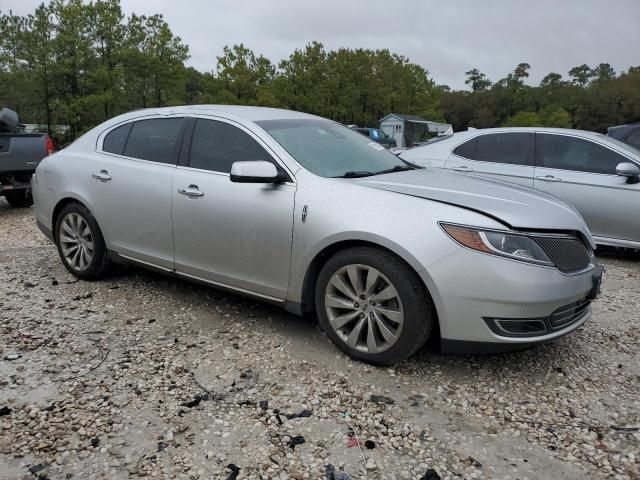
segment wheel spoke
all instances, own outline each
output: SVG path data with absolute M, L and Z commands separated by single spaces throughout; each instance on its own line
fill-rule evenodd
M 62 223 L 62 225 L 61 225 L 63 229 L 69 236 L 73 237 L 76 235 L 75 234 L 68 218 L 68 216 Z
M 356 348 L 359 338 L 360 338 L 363 326 L 367 318 L 361 318 L 351 332 L 345 342 L 351 347 Z
M 371 315 L 367 318 L 368 329 L 367 334 L 367 349 L 369 353 L 377 353 L 379 349 L 376 339 L 374 323 L 375 325 L 375 322 Z
M 355 310 L 353 301 L 331 295 L 327 295 L 325 299 L 325 305 L 328 307 L 346 309 Z
M 88 266 L 91 262 L 91 256 L 86 247 L 84 245 L 82 249 L 83 253 L 85 266 Z
M 85 241 L 85 246 L 89 252 L 93 252 L 94 245 L 92 241 L 87 241 L 86 243 Z
M 344 295 L 353 300 L 357 299 L 355 292 L 346 284 L 344 282 L 341 277 L 337 274 L 335 274 L 330 281 L 331 285 L 344 294 Z
M 378 293 L 373 295 L 370 299 L 378 302 L 382 302 L 390 300 L 398 297 L 398 293 L 393 285 L 389 285 Z
M 73 238 L 68 236 L 61 233 L 60 236 L 60 241 L 63 243 L 70 243 L 75 244 L 78 242 Z
M 375 321 L 382 335 L 387 342 L 393 342 L 397 339 L 397 335 L 388 328 L 384 321 L 380 317 L 377 312 L 374 311 L 373 313 Z
M 390 320 L 396 323 L 401 324 L 404 316 L 401 310 L 392 310 L 388 308 L 376 306 L 377 307 L 373 307 L 375 311 L 379 314 L 381 314 L 386 317 Z
M 85 238 L 90 237 L 90 234 L 91 232 L 89 227 L 88 224 L 83 221 L 82 224 L 82 229 L 80 235 L 81 237 Z
M 357 297 L 363 293 L 362 281 L 361 283 L 359 272 L 356 265 L 351 265 L 347 267 L 347 274 L 352 288 Z
M 343 328 L 347 324 L 359 316 L 359 311 L 355 310 L 357 311 L 350 312 L 344 315 L 338 316 L 334 318 L 329 320 L 331 325 L 335 330 L 339 330 Z
M 61 247 L 64 255 L 66 258 L 70 259 L 72 254 L 80 247 L 77 243 L 73 243 L 71 246 L 65 247 L 63 246 Z
M 73 267 L 78 268 L 79 268 L 80 257 L 81 255 L 81 248 L 78 247 L 75 252 L 73 256 L 73 258 L 71 262 Z
M 373 289 L 377 283 L 379 278 L 379 273 L 376 269 L 370 268 L 367 271 L 367 276 L 365 290 L 365 295 L 369 295 L 373 293 Z

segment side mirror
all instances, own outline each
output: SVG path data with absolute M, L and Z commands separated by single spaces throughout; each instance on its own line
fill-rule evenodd
M 230 181 L 238 183 L 277 183 L 284 180 L 276 168 L 275 165 L 267 161 L 239 161 L 232 164 L 230 175 Z
M 627 177 L 627 183 L 634 184 L 640 182 L 640 167 L 633 163 L 629 162 L 620 162 L 616 167 L 616 174 L 620 176 Z

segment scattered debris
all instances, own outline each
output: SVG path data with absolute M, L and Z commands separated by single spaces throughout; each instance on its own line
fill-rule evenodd
M 305 443 L 305 439 L 303 436 L 299 435 L 291 438 L 292 439 L 288 442 L 288 446 L 293 449 L 298 445 Z
M 259 402 L 259 406 L 261 410 L 265 411 L 268 410 L 268 402 L 267 400 L 263 400 Z
M 86 294 L 74 296 L 72 299 L 73 301 L 77 301 L 87 299 L 89 299 L 93 297 L 93 295 L 91 292 L 87 292 Z
M 287 419 L 304 418 L 308 418 L 312 416 L 312 411 L 310 410 L 304 409 L 306 410 L 303 410 L 299 413 L 289 414 L 284 415 Z
M 327 464 L 325 467 L 325 475 L 328 480 L 351 480 L 350 475 L 345 472 L 341 471 L 336 471 L 335 466 L 331 464 Z
M 95 448 L 99 446 L 100 442 L 100 439 L 97 437 L 92 437 L 90 441 L 91 446 Z
M 0 407 L 0 416 L 4 416 L 9 415 L 12 411 L 12 409 L 11 408 L 7 406 L 2 406 L 4 407 Z
M 365 443 L 365 447 L 370 450 L 375 448 L 376 446 L 375 442 L 371 440 L 366 440 Z
M 422 480 L 441 480 L 441 479 L 440 475 L 433 469 L 431 468 L 426 471 L 426 473 L 419 479 Z
M 9 353 L 3 357 L 5 361 L 6 360 L 9 361 L 13 361 L 18 359 L 22 357 L 22 355 L 18 353 Z
M 181 403 L 180 406 L 189 408 L 193 408 L 200 404 L 203 400 L 204 401 L 210 400 L 210 396 L 207 392 L 203 394 L 197 394 L 192 400 L 185 402 Z
M 231 471 L 230 475 L 227 478 L 227 480 L 236 480 L 239 474 L 241 469 L 237 465 L 233 464 L 228 464 L 226 468 Z
M 357 437 L 353 436 L 348 436 L 347 441 L 347 447 L 349 448 L 356 447 L 360 445 L 358 440 Z
M 370 401 L 373 403 L 383 404 L 387 404 L 391 405 L 395 403 L 395 399 L 386 396 L 373 394 L 370 397 Z

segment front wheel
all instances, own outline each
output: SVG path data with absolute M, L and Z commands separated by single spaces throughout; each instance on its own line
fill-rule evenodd
M 89 280 L 101 278 L 106 273 L 108 265 L 108 255 L 103 237 L 96 220 L 86 207 L 78 203 L 71 203 L 63 208 L 57 219 L 55 227 L 55 238 L 61 260 L 68 271 L 78 278 Z
M 424 345 L 432 331 L 436 320 L 432 302 L 420 279 L 411 268 L 391 253 L 370 247 L 359 247 L 341 251 L 328 260 L 319 274 L 315 292 L 316 308 L 321 325 L 327 334 L 337 346 L 351 357 L 380 365 L 394 364 L 411 356 Z

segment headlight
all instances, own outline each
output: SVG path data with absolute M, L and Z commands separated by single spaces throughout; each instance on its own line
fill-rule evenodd
M 542 265 L 554 266 L 554 264 L 539 245 L 533 240 L 525 235 L 489 230 L 484 230 L 476 228 L 442 223 L 441 226 L 448 235 L 459 244 L 477 251 Z

